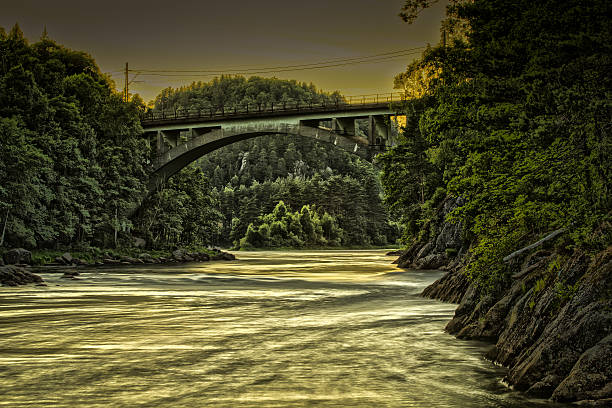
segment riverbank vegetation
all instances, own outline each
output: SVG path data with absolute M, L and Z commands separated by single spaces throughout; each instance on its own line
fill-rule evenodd
M 407 116 L 406 127 L 398 145 L 380 157 L 383 184 L 388 204 L 403 215 L 404 238 L 407 243 L 425 241 L 435 233 L 433 219 L 439 206 L 447 196 L 460 197 L 463 203 L 448 217 L 448 221 L 461 224 L 464 241 L 471 245 L 471 258 L 465 271 L 480 287 L 489 291 L 502 290 L 510 285 L 510 270 L 502 258 L 560 228 L 567 232 L 556 241 L 559 247 L 568 251 L 578 248 L 588 251 L 598 251 L 610 244 L 612 153 L 612 139 L 610 135 L 610 98 L 612 61 L 609 41 L 611 29 L 609 1 L 509 2 L 492 1 L 453 1 L 448 9 L 448 18 L 443 24 L 444 36 L 439 45 L 430 48 L 395 79 L 396 86 L 412 98 L 402 107 Z M 407 21 L 416 18 L 417 9 L 432 2 L 408 1 L 402 15 Z
M 342 241 L 343 230 L 337 225 L 337 220 L 326 212 L 321 213 L 308 205 L 304 205 L 299 212 L 290 212 L 284 202 L 280 201 L 271 213 L 258 217 L 254 223 L 249 224 L 245 235 L 240 241 L 240 249 L 275 247 L 289 247 L 293 248 L 335 246 L 339 246 Z
M 75 250 L 92 256 L 105 249 L 129 250 L 137 238 L 143 239 L 148 250 L 171 250 L 179 247 L 192 249 L 218 245 L 238 247 L 250 224 L 256 225 L 283 200 L 290 212 L 310 206 L 333 218 L 342 234 L 318 243 L 324 245 L 367 246 L 395 243 L 399 230 L 383 206 L 377 172 L 371 164 L 332 146 L 286 136 L 267 136 L 244 141 L 213 152 L 172 177 L 162 189 L 147 196 L 146 186 L 153 150 L 142 134 L 140 115 L 147 109 L 138 95 L 125 102 L 111 80 L 101 73 L 94 60 L 86 53 L 69 50 L 43 35 L 39 41 L 30 45 L 17 25 L 7 33 L 0 29 L 0 51 L 3 57 L 0 68 L 0 248 L 22 247 L 44 251 Z M 303 104 L 333 102 L 341 98 L 339 94 L 319 91 L 311 84 L 256 77 L 248 78 L 227 76 L 177 89 L 164 89 L 153 103 L 153 110 L 227 108 L 247 103 L 264 107 L 291 101 Z M 141 208 L 133 217 L 134 208 Z
M 380 246 L 395 243 L 399 235 L 399 227 L 389 214 L 382 201 L 382 190 L 378 177 L 378 170 L 368 162 L 333 146 L 308 139 L 282 135 L 269 135 L 235 143 L 210 153 L 200 159 L 192 166 L 200 169 L 208 178 L 209 188 L 199 190 L 209 192 L 211 200 L 218 203 L 219 211 L 214 219 L 218 229 L 209 229 L 208 234 L 220 245 L 240 247 L 250 224 L 258 229 L 263 216 L 272 213 L 279 201 L 283 201 L 289 212 L 300 212 L 304 206 L 312 206 L 334 218 L 343 234 L 331 240 L 318 242 L 323 246 Z M 155 100 L 153 111 L 169 111 L 219 109 L 229 110 L 247 103 L 264 108 L 289 102 L 307 105 L 325 102 L 332 103 L 341 96 L 337 93 L 320 92 L 314 85 L 270 78 L 224 76 L 208 82 L 197 82 L 177 89 L 167 88 Z M 166 220 L 159 226 L 180 230 L 184 224 L 181 217 Z M 184 170 L 173 177 L 171 183 L 188 184 L 183 181 L 194 170 Z M 284 242 L 285 246 L 303 247 L 302 239 Z M 182 202 L 172 203 L 167 199 L 164 205 L 170 208 L 181 208 Z M 185 205 L 190 206 L 188 194 L 183 196 Z M 263 241 L 257 239 L 251 246 L 263 245 Z
M 139 113 L 142 106 L 137 97 L 132 102 L 124 102 L 109 79 L 101 73 L 94 61 L 89 55 L 62 47 L 44 35 L 38 42 L 29 45 L 17 25 L 9 32 L 0 29 L 0 180 L 0 246 L 38 248 L 61 246 L 118 246 L 133 226 L 127 212 L 144 194 L 148 150 L 139 121 Z

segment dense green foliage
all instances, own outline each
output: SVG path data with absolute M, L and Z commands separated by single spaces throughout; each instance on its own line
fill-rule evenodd
M 196 111 L 219 110 L 223 108 L 229 110 L 235 107 L 243 107 L 248 106 L 265 109 L 274 103 L 278 106 L 284 103 L 293 103 L 297 102 L 303 105 L 329 103 L 342 99 L 338 92 L 328 93 L 317 90 L 313 84 L 300 83 L 294 80 L 283 80 L 253 76 L 248 79 L 242 76 L 222 76 L 209 82 L 195 82 L 177 89 L 169 88 L 165 89 L 155 98 L 153 111 L 167 110 L 174 111 L 183 110 Z
M 173 246 L 201 246 L 210 245 L 219 241 L 220 228 L 219 223 L 221 215 L 218 210 L 219 202 L 216 194 L 212 193 L 208 179 L 199 168 L 190 166 L 184 169 L 179 176 L 171 178 L 164 188 L 155 192 L 145 200 L 137 218 L 137 232 L 154 248 L 163 248 Z
M 371 164 L 331 145 L 304 138 L 280 135 L 271 135 L 251 139 L 227 146 L 202 157 L 197 164 L 210 179 L 210 200 L 220 202 L 219 232 L 213 234 L 215 244 L 238 245 L 251 223 L 257 224 L 260 217 L 271 212 L 279 201 L 284 201 L 291 211 L 296 211 L 307 205 L 312 205 L 333 217 L 343 232 L 337 239 L 329 241 L 330 246 L 338 244 L 348 246 L 394 244 L 398 235 L 398 228 L 389 218 L 381 198 L 381 188 L 376 171 Z M 207 83 L 200 82 L 178 89 L 166 89 L 157 97 L 154 109 L 161 109 L 163 99 L 164 109 L 203 109 L 210 106 L 231 108 L 233 104 L 253 100 L 263 103 L 280 103 L 287 100 L 298 100 L 304 104 L 333 100 L 337 95 L 320 92 L 312 85 L 275 79 L 232 77 L 222 77 Z M 169 208 L 182 208 L 191 199 L 185 194 L 182 201 L 178 195 L 165 196 L 164 203 L 157 194 L 158 206 Z M 170 229 L 179 230 L 184 222 L 181 217 L 165 220 L 167 226 L 176 225 Z M 180 181 L 184 176 L 181 171 L 172 178 Z
M 30 46 L 17 26 L 10 33 L 0 32 L 0 200 L 0 246 L 40 248 L 129 246 L 134 235 L 145 238 L 150 248 L 238 244 L 250 224 L 271 211 L 280 199 L 296 210 L 312 203 L 322 210 L 321 217 L 332 218 L 340 234 L 316 240 L 320 245 L 382 245 L 396 240 L 397 228 L 389 220 L 381 200 L 381 189 L 372 165 L 333 147 L 283 136 L 265 137 L 242 142 L 217 151 L 176 175 L 162 189 L 146 198 L 135 218 L 128 217 L 146 195 L 147 165 L 151 151 L 143 137 L 138 118 L 143 109 L 139 97 L 125 103 L 89 55 L 66 49 L 45 37 Z M 175 90 L 166 88 L 157 99 L 156 109 L 187 109 L 226 108 L 245 103 L 262 105 L 291 101 L 303 104 L 329 102 L 339 99 L 341 95 L 320 92 L 311 84 L 262 78 L 222 77 L 207 83 L 197 83 Z M 308 238 L 299 236 L 298 244 L 311 243 Z
M 382 157 L 383 181 L 389 204 L 405 214 L 406 239 L 415 239 L 428 219 L 428 210 L 441 192 L 465 198 L 467 203 L 453 217 L 464 222 L 467 237 L 475 244 L 467 271 L 482 288 L 500 288 L 509 282 L 508 270 L 500 258 L 561 226 L 567 228 L 570 237 L 563 245 L 594 249 L 610 244 L 611 237 L 597 231 L 601 224 L 610 222 L 612 154 L 610 130 L 612 63 L 610 44 L 612 24 L 609 18 L 612 6 L 607 0 L 526 1 L 477 0 L 456 2 L 448 9 L 451 19 L 469 27 L 466 36 L 458 35 L 447 42 L 447 47 L 440 46 L 430 49 L 396 81 L 408 88 L 407 78 L 427 78 L 426 90 L 405 105 L 407 124 L 400 145 Z
M 317 247 L 324 246 L 340 246 L 343 230 L 338 227 L 336 219 L 325 212 L 321 213 L 315 208 L 305 204 L 298 213 L 289 211 L 283 201 L 280 201 L 271 213 L 258 217 L 254 223 L 249 224 L 245 235 L 240 241 L 240 248 L 245 249 L 275 247 L 286 247 L 299 248 L 313 246 Z
M 43 36 L 39 42 L 29 45 L 16 25 L 8 34 L 0 28 L 0 231 L 0 245 L 33 247 L 70 246 L 94 244 L 102 246 L 115 245 L 116 230 L 120 241 L 132 226 L 127 216 L 129 209 L 137 203 L 144 191 L 146 150 L 138 115 L 141 107 L 138 103 L 125 103 L 113 89 L 113 85 L 99 70 L 92 58 L 86 54 L 69 50 Z

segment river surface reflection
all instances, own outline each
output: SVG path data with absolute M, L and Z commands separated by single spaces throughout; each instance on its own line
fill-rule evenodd
M 0 288 L 0 407 L 479 407 L 554 407 L 551 403 L 526 399 L 500 384 L 505 371 L 482 359 L 488 344 L 457 340 L 442 331 L 457 306 L 422 298 L 417 295 L 443 272 L 399 271 L 381 251 L 321 251 L 269 252 L 238 253 L 239 261 L 180 265 L 82 269 L 79 281 L 60 279 L 61 274 L 41 273 L 49 287 Z

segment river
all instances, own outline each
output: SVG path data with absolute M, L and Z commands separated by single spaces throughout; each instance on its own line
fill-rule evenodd
M 63 280 L 58 273 L 41 273 L 48 287 L 0 288 L 0 407 L 439 407 L 554 407 L 550 402 L 530 400 L 502 385 L 503 370 L 482 358 L 489 344 L 458 340 L 442 331 L 457 306 L 418 297 L 423 288 L 441 276 L 442 272 L 397 270 L 383 250 L 371 251 L 238 252 L 239 261 L 201 263 L 171 266 L 135 266 L 82 269 L 78 280 Z

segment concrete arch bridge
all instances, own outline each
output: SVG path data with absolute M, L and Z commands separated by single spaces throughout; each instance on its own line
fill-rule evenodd
M 275 107 L 247 109 L 214 112 L 210 111 L 159 113 L 144 115 L 141 121 L 146 136 L 156 149 L 157 155 L 153 162 L 153 171 L 149 183 L 149 192 L 159 189 L 167 179 L 187 165 L 204 155 L 219 148 L 242 140 L 265 135 L 292 135 L 310 138 L 331 144 L 371 161 L 373 157 L 387 146 L 394 144 L 394 134 L 390 125 L 390 117 L 397 115 L 391 104 L 400 100 L 399 95 L 389 94 L 383 96 L 377 95 L 325 105 L 291 106 L 284 105 Z M 367 125 L 363 132 L 357 132 L 356 120 L 366 120 Z

